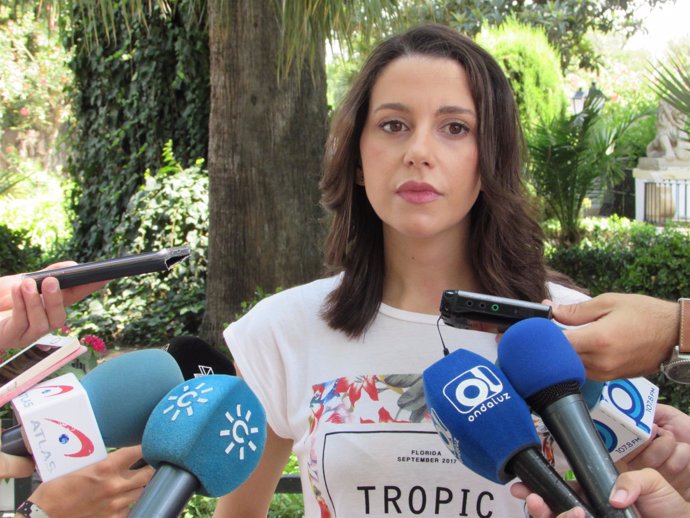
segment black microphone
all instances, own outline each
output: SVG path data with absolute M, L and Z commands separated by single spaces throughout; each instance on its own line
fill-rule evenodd
M 563 451 L 577 479 L 589 500 L 596 516 L 604 518 L 640 518 L 633 506 L 621 510 L 610 507 L 609 496 L 617 478 L 618 472 L 591 418 L 580 388 L 585 380 L 585 369 L 579 357 L 559 327 L 549 319 L 529 318 L 515 324 L 505 332 L 498 346 L 498 364 L 517 391 L 541 418 Z
M 202 375 L 217 374 L 236 375 L 235 367 L 229 357 L 225 355 L 200 338 L 193 336 L 179 336 L 171 339 L 165 349 L 177 362 L 185 380 L 192 379 Z
M 427 368 L 423 374 L 425 399 L 434 423 L 443 441 L 463 464 L 476 473 L 496 483 L 504 484 L 517 476 L 534 492 L 540 495 L 555 513 L 564 512 L 576 506 L 585 508 L 587 518 L 593 518 L 586 506 L 543 456 L 533 421 L 527 405 L 517 394 L 503 373 L 486 359 L 470 351 L 459 349 Z

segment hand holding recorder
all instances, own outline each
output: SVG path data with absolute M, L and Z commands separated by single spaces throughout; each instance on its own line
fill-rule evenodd
M 66 317 L 66 307 L 80 300 L 105 285 L 107 281 L 123 277 L 148 273 L 167 271 L 175 264 L 189 256 L 190 250 L 187 245 L 153 252 L 127 256 L 109 260 L 78 264 L 72 261 L 56 263 L 41 271 L 0 277 L 0 350 L 26 346 L 49 332 L 62 326 Z
M 55 269 L 76 265 L 72 260 L 53 264 L 40 272 L 45 277 L 42 281 L 42 297 L 35 281 L 23 279 L 22 274 L 4 276 L 0 277 L 0 350 L 26 346 L 52 330 L 59 328 L 64 324 L 66 316 L 66 307 L 80 300 L 103 286 L 106 282 L 96 282 L 61 290 L 58 281 L 50 276 Z

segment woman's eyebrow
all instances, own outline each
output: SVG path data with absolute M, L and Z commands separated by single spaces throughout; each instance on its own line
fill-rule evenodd
M 473 110 L 453 105 L 446 106 L 443 106 L 438 109 L 436 113 L 439 114 L 468 114 L 476 118 L 476 114 Z M 374 112 L 386 109 L 388 109 L 405 112 L 410 112 L 410 108 L 403 103 L 392 102 L 388 103 L 383 103 L 375 108 Z

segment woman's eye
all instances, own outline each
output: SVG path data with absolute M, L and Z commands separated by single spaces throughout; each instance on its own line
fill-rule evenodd
M 450 134 L 455 135 L 459 135 L 469 131 L 469 128 L 465 124 L 457 122 L 452 122 L 454 123 L 449 123 L 447 126 L 447 130 Z
M 394 120 L 390 121 L 387 121 L 381 124 L 381 128 L 388 132 L 392 133 L 397 132 L 403 131 L 405 127 L 401 121 Z

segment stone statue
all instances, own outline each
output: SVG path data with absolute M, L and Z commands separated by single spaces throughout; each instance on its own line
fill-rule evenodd
M 690 160 L 690 142 L 688 142 L 688 135 L 684 130 L 687 119 L 686 115 L 666 101 L 661 99 L 657 112 L 656 133 L 655 139 L 647 145 L 647 157 L 654 158 L 662 158 L 669 161 L 681 161 Z

